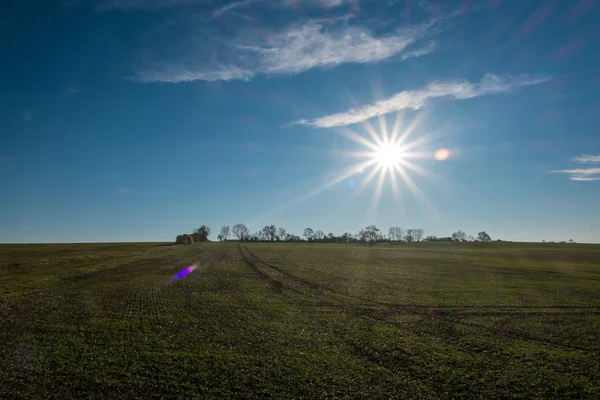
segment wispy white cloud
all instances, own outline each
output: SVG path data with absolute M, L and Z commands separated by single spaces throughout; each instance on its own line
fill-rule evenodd
M 574 161 L 585 164 L 591 164 L 600 163 L 600 155 L 582 155 L 577 157 L 576 158 L 575 156 Z
M 235 1 L 228 4 L 213 11 L 212 14 L 213 17 L 216 18 L 229 11 L 233 10 L 237 8 L 244 7 L 251 4 L 266 1 L 264 0 L 243 0 L 239 1 Z
M 436 47 L 434 42 L 430 42 L 427 46 L 411 51 L 405 52 L 401 55 L 401 59 L 404 60 L 409 59 L 407 58 L 419 57 L 432 53 L 435 49 Z
M 579 181 L 591 181 L 600 180 L 600 168 L 589 168 L 585 169 L 579 169 L 563 170 L 549 171 L 552 173 L 563 173 L 572 175 L 569 179 Z
M 295 25 L 273 34 L 258 36 L 252 34 L 242 35 L 237 41 L 221 44 L 217 48 L 211 49 L 211 62 L 200 62 L 188 55 L 178 61 L 154 65 L 139 72 L 131 78 L 143 82 L 179 82 L 197 80 L 213 81 L 222 80 L 248 79 L 257 74 L 291 74 L 298 73 L 318 67 L 331 67 L 346 63 L 357 63 L 362 64 L 382 61 L 395 57 L 402 59 L 421 56 L 432 52 L 434 48 L 433 42 L 422 48 L 415 46 L 417 42 L 427 36 L 430 25 L 424 25 L 398 30 L 388 35 L 376 36 L 364 27 L 352 26 L 339 18 L 330 20 L 311 20 L 301 25 Z M 190 54 L 195 54 L 196 50 L 190 50 Z
M 264 3 L 273 6 L 296 7 L 303 6 L 318 7 L 326 9 L 334 8 L 346 4 L 357 5 L 356 0 L 285 0 L 280 2 L 276 2 L 265 0 L 240 0 L 231 2 L 213 11 L 211 15 L 215 18 L 235 9 L 244 7 L 256 3 Z
M 571 175 L 570 178 L 571 180 L 580 181 L 595 181 L 600 180 L 600 168 L 581 168 L 577 169 L 561 170 L 549 171 L 552 173 L 562 173 Z M 600 155 L 596 156 L 592 155 L 580 155 L 582 156 L 574 157 L 573 161 L 583 164 L 600 164 Z
M 97 9 L 101 11 L 116 10 L 150 10 L 187 5 L 198 3 L 210 3 L 210 0 L 104 0 L 97 2 Z M 79 0 L 67 0 L 70 6 L 76 5 L 80 3 Z
M 303 71 L 319 66 L 333 66 L 344 63 L 370 63 L 384 60 L 396 55 L 400 55 L 406 48 L 417 40 L 420 34 L 417 30 L 411 29 L 401 31 L 387 37 L 375 37 L 364 28 L 352 27 L 342 29 L 335 31 L 327 30 L 323 24 L 311 22 L 302 26 L 290 29 L 267 40 L 262 47 L 256 49 L 256 53 L 261 60 L 263 73 L 295 73 Z
M 329 9 L 337 7 L 346 4 L 356 5 L 358 0 L 284 0 L 283 4 L 287 6 L 293 6 L 308 5 L 320 7 Z
M 189 65 L 175 63 L 171 64 L 163 65 L 158 69 L 141 71 L 130 79 L 141 82 L 161 82 L 172 83 L 189 82 L 199 80 L 210 82 L 225 80 L 248 80 L 254 75 L 253 71 L 231 65 L 223 65 L 211 66 L 204 69 L 200 69 L 194 65 Z
M 600 180 L 600 175 L 592 176 L 585 174 L 581 175 L 575 175 L 570 178 L 571 180 L 578 181 L 596 181 Z
M 172 7 L 182 6 L 201 3 L 208 4 L 214 3 L 214 1 L 208 0 L 93 0 L 93 3 L 99 11 L 118 10 L 151 10 Z M 329 9 L 345 4 L 354 4 L 357 0 L 285 0 L 276 2 L 267 0 L 239 0 L 232 1 L 212 12 L 213 16 L 216 17 L 228 11 L 255 3 L 262 2 L 270 5 L 289 6 L 317 6 Z M 66 7 L 72 7 L 80 5 L 85 2 L 81 0 L 64 0 L 62 4 Z
M 349 110 L 345 112 L 324 116 L 311 121 L 305 120 L 298 121 L 297 123 L 326 128 L 331 127 L 344 126 L 359 123 L 374 117 L 406 109 L 419 109 L 426 105 L 431 99 L 440 98 L 446 98 L 458 100 L 462 100 L 484 95 L 509 92 L 521 87 L 538 84 L 547 81 L 550 77 L 540 77 L 525 75 L 515 77 L 486 74 L 479 83 L 472 83 L 465 80 L 458 80 L 446 82 L 433 82 L 421 89 L 409 91 L 403 91 L 391 97 L 360 108 Z

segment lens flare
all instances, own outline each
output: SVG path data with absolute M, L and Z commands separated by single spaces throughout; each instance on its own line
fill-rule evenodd
M 197 268 L 195 265 L 193 265 L 184 269 L 175 275 L 173 276 L 172 280 L 178 280 L 186 276 L 192 272 Z
M 448 159 L 450 156 L 450 150 L 446 148 L 441 148 L 436 151 L 434 156 L 436 160 L 440 161 L 444 161 Z

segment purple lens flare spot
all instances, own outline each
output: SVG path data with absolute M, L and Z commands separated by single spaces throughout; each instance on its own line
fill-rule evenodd
M 196 268 L 195 264 L 184 269 L 175 275 L 174 275 L 172 279 L 174 280 L 178 280 L 193 272 Z

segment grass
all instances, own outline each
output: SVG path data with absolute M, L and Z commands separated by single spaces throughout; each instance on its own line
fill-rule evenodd
M 161 244 L 0 245 L 0 398 L 112 399 L 213 398 L 315 398 L 600 398 L 600 246 L 584 245 L 494 243 L 486 246 L 448 243 L 402 245 L 244 244 L 230 242 L 172 246 Z M 199 268 L 181 280 L 173 281 L 171 276 L 194 262 Z

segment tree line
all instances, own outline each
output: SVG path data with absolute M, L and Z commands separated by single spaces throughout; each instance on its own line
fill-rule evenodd
M 252 233 L 245 224 L 239 223 L 232 226 L 226 225 L 222 227 L 217 237 L 219 241 L 227 241 L 231 240 L 255 242 L 300 242 L 323 243 L 361 243 L 374 244 L 384 242 L 404 243 L 446 241 L 461 242 L 477 242 L 486 243 L 492 240 L 489 234 L 484 231 L 479 232 L 476 238 L 459 229 L 449 237 L 424 236 L 426 232 L 421 228 L 404 228 L 397 226 L 391 226 L 386 234 L 374 225 L 370 225 L 354 233 L 347 232 L 341 235 L 336 235 L 319 230 L 315 230 L 307 227 L 300 236 L 287 232 L 285 228 L 272 225 L 267 225 L 259 231 Z M 176 239 L 176 244 L 187 244 L 208 241 L 211 230 L 209 226 L 203 225 L 191 233 L 178 235 Z

